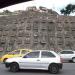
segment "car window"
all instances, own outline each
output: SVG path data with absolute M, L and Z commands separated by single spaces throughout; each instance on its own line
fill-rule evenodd
M 74 54 L 74 52 L 72 51 L 62 51 L 61 54 Z
M 20 50 L 18 50 L 11 53 L 15 54 L 19 54 L 20 52 Z
M 22 50 L 21 54 L 24 54 L 28 52 L 29 51 L 23 50 Z
M 23 58 L 39 58 L 39 53 L 41 52 L 37 51 L 39 52 L 31 52 L 24 56 Z
M 54 57 L 56 56 L 54 54 L 50 52 L 44 52 L 46 51 L 42 52 L 41 57 L 41 58 L 45 58 Z

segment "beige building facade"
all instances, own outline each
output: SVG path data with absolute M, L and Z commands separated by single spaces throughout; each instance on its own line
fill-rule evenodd
M 49 50 L 47 49 L 51 50 L 50 49 L 57 51 L 64 49 L 71 49 L 75 50 L 75 16 L 65 16 L 57 14 L 55 11 L 43 8 L 43 7 L 38 8 L 40 9 L 36 9 L 36 7 L 31 7 L 33 8 L 27 8 L 27 10 L 19 13 L 17 15 L 1 16 L 0 19 L 0 49 L 3 49 L 4 51 L 15 50 L 13 49 L 23 48 L 34 49 L 34 50 L 42 49 Z

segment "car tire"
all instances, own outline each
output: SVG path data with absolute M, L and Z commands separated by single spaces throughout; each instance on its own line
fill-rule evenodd
M 72 63 L 73 61 L 75 64 L 75 57 L 73 57 L 72 59 Z
M 10 64 L 10 71 L 13 72 L 17 72 L 19 70 L 19 66 L 18 63 L 14 63 L 16 62 Z
M 55 74 L 57 74 L 59 72 L 59 68 L 57 64 L 51 64 L 48 69 L 50 73 Z
M 3 61 L 4 64 L 5 62 L 8 58 L 5 58 Z

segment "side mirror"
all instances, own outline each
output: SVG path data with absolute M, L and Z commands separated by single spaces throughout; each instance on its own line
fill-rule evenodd
M 23 58 L 27 58 L 26 54 L 24 57 L 23 55 Z
M 31 58 L 27 55 L 26 55 L 22 58 Z

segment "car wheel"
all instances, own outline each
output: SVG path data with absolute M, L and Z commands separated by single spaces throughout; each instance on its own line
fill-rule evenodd
M 71 59 L 73 60 L 72 61 L 75 63 L 75 57 Z
M 10 71 L 13 72 L 17 72 L 19 70 L 19 66 L 18 63 L 11 63 L 10 66 Z
M 57 64 L 52 64 L 48 67 L 50 68 L 48 69 L 50 73 L 55 74 L 57 74 L 59 72 L 59 68 Z
M 5 58 L 3 61 L 4 64 L 5 62 L 8 58 Z

